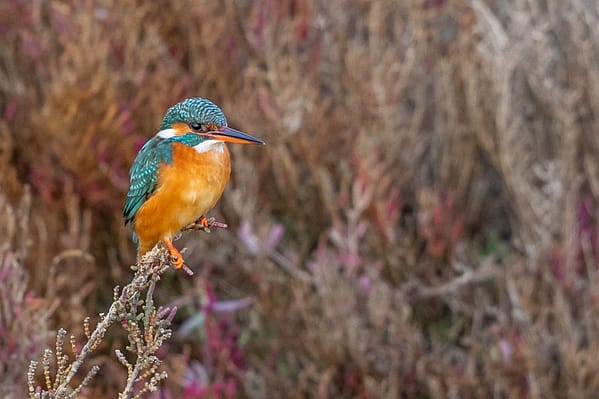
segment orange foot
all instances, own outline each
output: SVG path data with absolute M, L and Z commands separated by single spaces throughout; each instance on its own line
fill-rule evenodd
M 164 242 L 168 249 L 172 258 L 172 264 L 175 268 L 179 269 L 183 267 L 184 265 L 184 261 L 182 256 L 180 252 L 174 246 L 171 240 L 169 239 L 164 239 Z
M 215 218 L 206 218 L 206 216 L 201 216 L 197 221 L 189 225 L 186 229 L 201 230 L 206 232 L 210 232 L 210 227 L 221 228 L 228 228 L 228 225 L 224 223 L 216 221 Z

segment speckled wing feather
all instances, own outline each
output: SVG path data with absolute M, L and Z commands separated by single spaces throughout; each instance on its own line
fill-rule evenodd
M 158 171 L 160 163 L 172 163 L 172 147 L 170 141 L 156 137 L 147 142 L 142 148 L 138 154 L 130 170 L 130 188 L 128 192 L 123 214 L 125 218 L 125 225 L 133 220 L 137 212 L 156 188 L 156 184 L 158 179 Z

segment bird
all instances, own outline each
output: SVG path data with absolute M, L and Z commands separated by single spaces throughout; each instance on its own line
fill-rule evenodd
M 193 224 L 206 228 L 211 225 L 206 215 L 218 202 L 230 178 L 231 168 L 230 153 L 225 143 L 256 144 L 266 144 L 263 140 L 229 127 L 224 113 L 216 104 L 205 98 L 195 97 L 186 99 L 168 108 L 157 133 L 145 143 L 138 153 L 130 169 L 130 185 L 123 211 L 125 225 L 131 224 L 133 228 L 133 240 L 136 244 L 138 259 L 159 243 L 164 243 L 171 256 L 173 266 L 181 269 L 185 263 L 182 256 L 171 240 L 186 226 Z

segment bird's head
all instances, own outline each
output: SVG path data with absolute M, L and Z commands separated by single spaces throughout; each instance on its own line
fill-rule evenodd
M 219 107 L 207 99 L 197 97 L 187 99 L 170 107 L 163 118 L 158 136 L 165 138 L 189 134 L 193 134 L 202 137 L 206 140 L 216 140 L 220 141 L 247 144 L 257 143 L 258 144 L 265 144 L 265 142 L 257 138 L 243 132 L 228 127 L 225 115 Z

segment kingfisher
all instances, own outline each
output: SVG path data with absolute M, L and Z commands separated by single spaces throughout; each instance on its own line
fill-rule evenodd
M 162 241 L 171 253 L 173 267 L 180 268 L 184 265 L 183 257 L 172 243 L 173 237 L 183 229 L 193 224 L 206 228 L 211 225 L 206 215 L 209 210 L 213 208 L 221 196 L 230 178 L 231 168 L 230 154 L 225 143 L 258 144 L 266 144 L 262 140 L 240 131 L 228 127 L 225 115 L 219 107 L 207 99 L 197 97 L 187 99 L 170 107 L 167 111 L 156 135 L 146 142 L 137 155 L 130 170 L 130 187 L 124 208 L 125 225 L 131 223 L 133 227 L 133 240 L 137 245 L 138 258 Z

